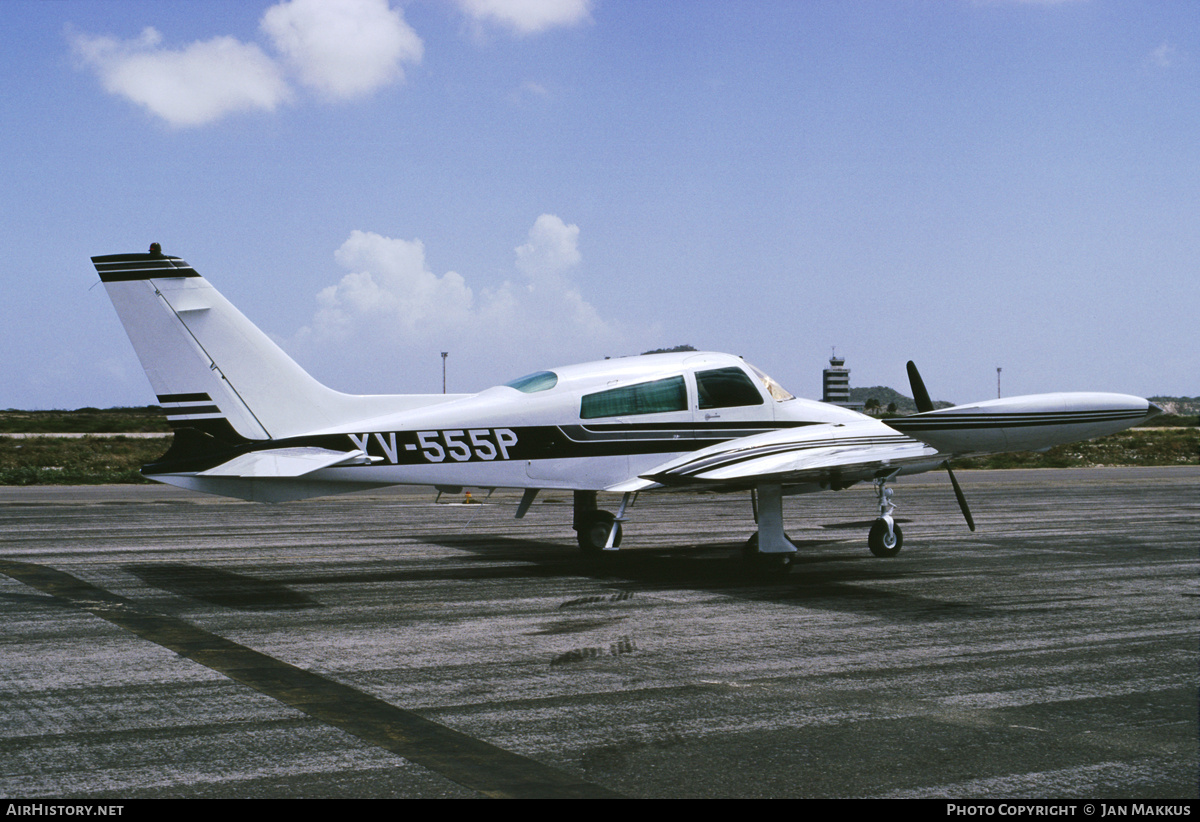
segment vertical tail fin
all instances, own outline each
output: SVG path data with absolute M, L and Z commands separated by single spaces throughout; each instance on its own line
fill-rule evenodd
M 246 440 L 281 439 L 418 404 L 452 398 L 418 397 L 355 396 L 338 393 L 316 381 L 181 258 L 162 255 L 155 244 L 150 253 L 97 256 L 92 259 L 160 402 L 175 430 L 193 429 L 228 444 Z

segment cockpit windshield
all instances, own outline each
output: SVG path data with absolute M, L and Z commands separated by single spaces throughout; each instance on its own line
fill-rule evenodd
M 772 398 L 777 402 L 781 402 L 795 399 L 795 396 L 788 391 L 772 378 L 756 367 L 748 363 L 745 363 L 766 387 Z
M 557 384 L 558 376 L 554 371 L 540 371 L 523 376 L 504 384 L 525 393 L 533 393 L 551 389 Z

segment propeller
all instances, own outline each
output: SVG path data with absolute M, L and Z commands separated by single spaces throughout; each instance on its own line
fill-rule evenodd
M 907 370 L 915 404 L 920 414 L 934 410 L 930 396 L 914 362 L 910 360 L 907 364 Z M 974 521 L 961 488 L 951 468 L 949 460 L 945 460 L 942 464 L 950 478 L 955 495 L 970 531 L 976 531 Z
M 961 488 L 947 460 L 941 465 L 945 468 L 950 479 L 960 508 L 963 514 L 970 531 L 974 532 L 976 529 L 974 521 Z
M 922 413 L 933 411 L 934 407 L 924 383 L 914 362 L 908 360 L 907 367 L 907 371 L 914 399 L 918 412 Z

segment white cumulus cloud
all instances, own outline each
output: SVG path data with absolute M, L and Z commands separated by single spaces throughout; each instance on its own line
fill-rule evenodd
M 320 336 L 335 339 L 349 337 L 365 323 L 379 324 L 393 339 L 414 339 L 467 320 L 471 310 L 474 295 L 460 275 L 452 271 L 440 276 L 430 272 L 426 264 L 424 246 L 421 241 L 389 238 L 370 232 L 355 230 L 334 255 L 338 264 L 349 271 L 337 285 L 327 287 L 318 294 L 318 310 L 312 326 Z
M 529 277 L 533 284 L 554 278 L 580 263 L 582 258 L 578 248 L 579 227 L 575 225 L 566 225 L 558 216 L 544 214 L 538 217 L 530 231 L 527 242 L 515 249 L 517 268 Z
M 240 42 L 230 37 L 219 37 L 174 50 L 162 47 L 160 33 L 148 26 L 139 38 L 128 41 L 79 34 L 72 39 L 75 53 L 97 73 L 106 91 L 125 97 L 175 126 L 195 126 L 213 121 L 233 112 L 252 110 L 272 110 L 291 98 L 291 91 L 276 63 L 257 46 Z
M 418 63 L 423 55 L 423 43 L 398 10 L 389 7 L 387 0 L 290 0 L 270 7 L 262 17 L 261 27 L 303 83 L 331 97 L 348 98 L 362 96 L 403 77 L 402 63 Z
M 405 382 L 404 375 L 383 375 L 371 370 L 373 361 L 362 357 L 363 351 L 386 356 L 389 362 L 436 363 L 439 351 L 451 351 L 459 390 L 477 390 L 519 375 L 520 371 L 628 352 L 628 331 L 604 319 L 584 297 L 570 276 L 583 260 L 578 250 L 579 228 L 547 213 L 537 218 L 524 243 L 515 248 L 514 266 L 524 279 L 490 288 L 473 288 L 455 271 L 437 274 L 428 268 L 423 242 L 385 237 L 371 232 L 354 231 L 333 257 L 348 274 L 319 292 L 313 320 L 288 345 L 318 373 L 345 390 L 395 391 L 428 390 Z
M 458 0 L 459 7 L 476 22 L 500 25 L 523 35 L 537 34 L 553 28 L 575 26 L 590 20 L 591 0 Z
M 286 0 L 268 8 L 259 24 L 280 56 L 271 57 L 258 45 L 224 35 L 178 48 L 164 47 L 161 33 L 149 27 L 138 38 L 127 40 L 84 34 L 70 35 L 73 51 L 99 78 L 106 91 L 129 99 L 175 127 L 201 126 L 242 111 L 271 111 L 295 98 L 291 78 L 329 98 L 355 98 L 403 79 L 403 64 L 420 62 L 424 44 L 387 0 Z

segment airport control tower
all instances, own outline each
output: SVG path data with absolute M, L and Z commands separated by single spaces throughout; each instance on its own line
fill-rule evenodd
M 829 361 L 830 367 L 823 370 L 823 394 L 822 401 L 860 412 L 864 411 L 863 402 L 851 402 L 850 397 L 849 375 L 851 370 L 844 367 L 845 359 L 837 356 L 835 350 Z
M 829 360 L 830 367 L 823 370 L 823 402 L 846 406 L 850 405 L 849 382 L 849 376 L 850 370 L 844 367 L 845 360 L 834 353 Z

